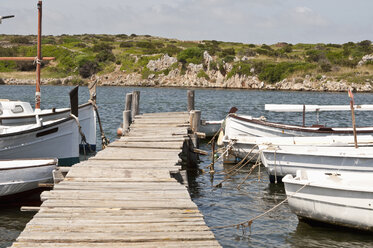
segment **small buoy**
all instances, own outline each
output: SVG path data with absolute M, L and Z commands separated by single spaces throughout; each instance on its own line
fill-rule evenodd
M 122 128 L 118 128 L 117 131 L 117 136 L 122 136 L 123 134 L 123 129 Z

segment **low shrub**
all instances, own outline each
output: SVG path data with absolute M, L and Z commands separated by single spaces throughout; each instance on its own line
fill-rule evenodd
M 188 48 L 180 52 L 177 56 L 178 61 L 184 64 L 191 63 L 195 64 L 199 64 L 203 63 L 203 50 L 197 47 L 191 47 L 193 48 Z
M 200 78 L 206 78 L 204 79 L 209 80 L 210 79 L 206 72 L 202 69 L 197 73 L 197 77 Z

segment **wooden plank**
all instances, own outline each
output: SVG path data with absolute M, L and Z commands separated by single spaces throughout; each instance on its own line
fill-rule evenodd
M 138 218 L 145 218 L 152 221 L 154 220 L 148 217 L 165 218 L 172 222 L 174 218 L 180 218 L 184 219 L 192 217 L 203 217 L 203 216 L 198 209 L 154 209 L 151 211 L 140 209 L 135 209 L 107 208 L 88 208 L 86 209 L 82 208 L 60 207 L 56 208 L 43 206 L 39 212 L 34 216 L 44 218 L 50 217 L 53 218 L 71 218 L 74 216 L 80 216 L 83 218 L 87 216 L 91 219 L 96 219 L 94 218 L 102 219 L 102 217 L 108 218 L 112 218 L 116 219 L 121 218 L 127 220 L 127 218 L 131 218 L 135 220 Z M 162 219 L 159 220 L 162 222 Z
M 85 190 L 100 190 L 104 191 L 109 190 L 126 190 L 130 191 L 141 190 L 152 191 L 165 190 L 169 191 L 176 190 L 186 190 L 185 186 L 178 183 L 175 180 L 166 182 L 151 182 L 153 181 L 145 182 L 91 182 L 88 184 L 85 182 L 74 181 L 70 180 L 66 180 L 59 183 L 54 186 L 55 190 L 61 189 L 62 190 L 74 190 L 78 189 Z
M 53 247 L 58 248 L 77 248 L 75 247 L 84 248 L 109 248 L 107 247 L 114 248 L 135 248 L 139 247 L 144 248 L 156 248 L 160 247 L 173 248 L 185 248 L 208 247 L 221 247 L 217 241 L 215 240 L 179 241 L 175 241 L 164 240 L 160 241 L 148 242 L 117 242 L 113 243 L 109 242 L 102 243 L 96 242 L 93 243 L 89 242 L 83 242 L 53 243 Z M 25 248 L 33 248 L 38 247 L 43 248 L 47 247 L 50 248 L 51 244 L 49 242 L 41 243 L 25 242 L 21 241 L 21 242 L 14 243 L 12 247 Z
M 102 168 L 88 167 L 73 167 L 67 174 L 66 178 L 91 178 L 89 177 L 95 178 L 99 177 L 106 178 L 142 178 L 140 177 L 149 178 L 171 178 L 169 169 L 149 170 L 129 169 L 109 168 L 111 167 L 106 168 L 100 167 Z
M 93 160 L 88 160 L 83 162 L 82 162 L 73 166 L 74 168 L 79 167 L 94 167 L 98 168 L 103 167 L 108 168 L 106 167 L 115 168 L 126 168 L 131 169 L 129 168 L 148 169 L 150 170 L 155 169 L 164 169 L 162 168 L 171 169 L 178 169 L 181 167 L 174 162 L 176 161 L 151 161 L 147 162 L 139 161 L 122 161 L 100 160 L 101 161 Z
M 84 233 L 84 235 L 81 233 L 75 233 L 67 232 L 69 233 L 57 232 L 40 232 L 34 231 L 30 232 L 25 230 L 17 240 L 18 241 L 28 242 L 32 241 L 45 242 L 47 241 L 62 242 L 122 242 L 126 241 L 127 242 L 156 241 L 169 240 L 178 241 L 201 240 L 211 240 L 215 239 L 214 235 L 210 231 L 188 232 L 162 232 L 150 233 L 142 234 L 144 233 L 122 232 L 119 235 L 115 233 Z
M 183 142 L 137 142 L 123 141 L 121 142 L 114 142 L 110 144 L 109 143 L 109 147 L 114 147 L 133 148 L 141 148 L 160 149 L 180 150 L 183 146 Z
M 72 207 L 91 208 L 110 207 L 114 208 L 133 209 L 157 209 L 161 208 L 168 209 L 197 209 L 197 207 L 194 203 L 189 200 L 177 199 L 172 200 L 172 205 L 170 200 L 159 200 L 155 201 L 143 200 L 140 199 L 135 201 L 116 201 L 109 199 L 99 201 L 91 200 L 82 200 L 76 199 L 74 200 L 48 200 L 43 203 L 42 207 Z
M 104 200 L 108 199 L 115 200 L 135 200 L 141 197 L 148 200 L 153 199 L 190 199 L 189 193 L 186 191 L 172 191 L 168 192 L 162 191 L 146 191 L 126 192 L 104 191 L 105 192 L 92 190 L 86 191 L 76 191 L 70 190 L 66 191 L 58 190 L 54 190 L 52 191 L 44 191 L 41 195 L 41 200 L 43 201 L 47 199 L 69 199 L 90 200 Z

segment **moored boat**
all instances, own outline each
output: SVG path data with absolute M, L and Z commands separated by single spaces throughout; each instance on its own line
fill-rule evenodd
M 53 178 L 52 172 L 56 168 L 57 164 L 57 159 L 17 159 L 13 160 L 0 160 L 0 199 L 33 190 L 37 188 L 39 183 L 51 182 Z
M 368 231 L 373 231 L 373 206 L 372 202 L 373 196 L 373 183 L 371 179 L 372 174 L 358 173 L 350 173 L 342 171 L 337 173 L 333 172 L 317 171 L 304 171 L 298 170 L 295 178 L 291 175 L 286 175 L 283 179 L 290 209 L 301 219 L 309 220 Z
M 354 136 L 321 136 L 299 137 L 256 137 L 246 136 L 238 139 L 223 139 L 223 143 L 226 147 L 232 142 L 231 149 L 229 156 L 233 159 L 242 159 L 249 153 L 257 155 L 259 154 L 259 145 L 276 146 L 276 145 L 287 146 L 323 146 L 354 147 Z M 373 146 L 373 135 L 362 135 L 357 137 L 360 146 Z M 229 160 L 228 158 L 225 160 Z
M 369 174 L 373 176 L 373 147 L 361 147 L 357 148 L 353 147 L 335 146 L 290 146 L 280 145 L 276 146 L 260 145 L 259 147 L 262 162 L 266 168 L 272 182 L 283 177 L 288 174 L 295 175 L 297 170 L 301 169 L 322 171 L 335 172 L 360 172 Z
M 34 111 L 31 106 L 29 102 L 18 101 L 0 100 L 0 125 L 9 126 L 13 126 L 30 124 L 34 124 L 38 121 L 36 115 L 44 121 L 50 121 L 70 117 L 70 108 L 46 109 Z M 85 145 L 86 151 L 96 151 L 96 115 L 93 103 L 90 101 L 86 103 L 79 106 L 78 111 L 79 120 L 82 131 L 86 139 L 87 144 L 82 144 L 78 144 L 81 151 Z M 79 141 L 83 140 L 79 133 Z
M 59 165 L 70 165 L 79 162 L 79 152 L 78 148 L 79 142 L 78 136 L 79 138 L 78 124 L 75 118 L 71 117 L 46 122 L 40 121 L 36 124 L 23 125 L 17 126 L 0 126 L 0 159 L 40 158 L 44 158 L 55 157 L 59 159 Z
M 225 121 L 224 134 L 226 139 L 239 139 L 242 137 L 250 136 L 259 137 L 282 137 L 305 136 L 316 136 L 339 135 L 353 135 L 353 127 L 327 127 L 319 125 L 313 126 L 304 126 L 293 125 L 271 122 L 267 121 L 264 117 L 258 118 L 253 118 L 252 116 L 233 114 L 229 114 Z M 356 130 L 358 135 L 373 135 L 373 127 L 357 127 Z

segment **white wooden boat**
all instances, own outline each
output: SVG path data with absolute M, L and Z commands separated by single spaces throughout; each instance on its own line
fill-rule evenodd
M 25 192 L 38 188 L 39 183 L 51 182 L 53 179 L 52 171 L 56 168 L 57 164 L 57 159 L 20 159 L 18 160 L 0 160 L 0 199 L 17 194 Z
M 206 137 L 211 137 L 215 135 L 221 128 L 221 126 L 223 122 L 223 120 L 219 120 L 221 121 L 202 121 L 199 132 L 201 132 L 206 134 Z
M 359 172 L 371 174 L 373 177 L 373 147 L 361 147 L 357 148 L 353 147 L 322 146 L 290 146 L 280 145 L 276 146 L 260 145 L 259 147 L 262 162 L 266 168 L 270 176 L 270 180 L 274 181 L 276 177 L 281 178 L 288 174 L 295 175 L 297 170 L 313 170 L 333 172 L 338 172 L 342 171 L 347 172 Z
M 44 122 L 39 120 L 37 124 L 32 124 L 16 126 L 0 126 L 0 159 L 38 158 L 46 158 L 55 157 L 59 159 L 59 164 L 64 165 L 70 165 L 79 162 L 79 152 L 78 148 L 79 142 L 79 136 L 78 125 L 76 121 L 73 117 Z
M 315 126 L 305 127 L 296 125 L 292 125 L 270 122 L 266 121 L 265 117 L 259 118 L 255 118 L 245 115 L 229 114 L 225 121 L 224 131 L 225 139 L 239 139 L 246 136 L 263 137 L 281 137 L 304 136 L 315 136 L 338 135 L 353 135 L 353 127 L 333 127 Z M 373 135 L 373 127 L 356 127 L 357 134 L 362 135 Z
M 373 196 L 373 187 L 372 174 L 360 173 L 350 173 L 342 171 L 337 173 L 332 173 L 317 171 L 297 171 L 296 178 L 291 175 L 286 175 L 283 179 L 287 196 L 291 196 L 288 200 L 289 208 L 301 219 L 311 220 L 341 226 L 369 231 L 373 231 L 373 206 L 372 202 Z
M 31 106 L 30 103 L 26 102 L 18 101 L 0 100 L 0 125 L 11 126 L 30 124 L 35 124 L 37 115 L 44 121 L 48 121 L 66 118 L 70 116 L 70 108 L 50 109 L 40 110 L 34 111 Z M 79 106 L 78 116 L 82 131 L 85 136 L 86 142 L 90 145 L 78 143 L 80 150 L 85 149 L 88 151 L 96 152 L 96 115 L 93 103 L 89 102 Z M 79 133 L 79 142 L 82 139 Z
M 323 146 L 354 147 L 354 136 L 322 136 L 300 137 L 257 137 L 245 136 L 238 139 L 223 139 L 223 144 L 227 147 L 229 143 L 234 142 L 228 156 L 225 160 L 228 161 L 232 160 L 243 159 L 248 153 L 252 153 L 254 155 L 259 155 L 259 145 L 286 146 Z M 360 145 L 365 147 L 369 146 L 373 146 L 373 135 L 360 135 L 356 137 Z
M 269 111 L 278 112 L 315 112 L 334 111 L 350 111 L 350 105 L 309 105 L 287 104 L 265 104 L 265 110 Z M 373 105 L 354 105 L 354 110 L 357 111 L 373 111 Z

